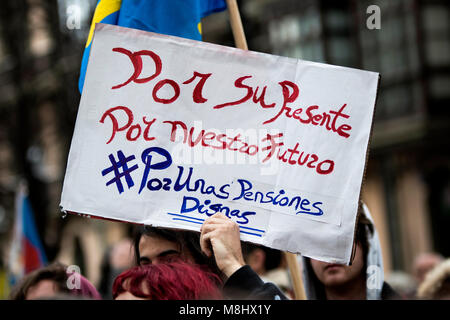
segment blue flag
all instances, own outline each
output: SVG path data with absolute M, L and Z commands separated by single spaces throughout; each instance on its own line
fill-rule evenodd
M 94 15 L 82 60 L 79 81 L 79 91 L 82 92 L 95 24 L 99 22 L 164 34 L 182 37 L 197 40 L 201 40 L 201 19 L 210 14 L 226 9 L 226 5 L 225 0 L 99 0 Z

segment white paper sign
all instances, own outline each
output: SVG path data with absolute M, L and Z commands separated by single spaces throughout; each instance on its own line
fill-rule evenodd
M 343 263 L 350 261 L 354 230 L 379 77 L 376 73 L 259 53 L 103 24 L 97 24 L 66 171 L 61 203 L 63 210 L 142 224 L 198 231 L 205 218 L 219 211 L 236 221 L 241 231 L 241 239 L 325 261 Z

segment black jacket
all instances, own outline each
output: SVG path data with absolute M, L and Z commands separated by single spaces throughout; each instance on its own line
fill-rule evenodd
M 232 274 L 225 283 L 223 289 L 225 297 L 229 299 L 246 300 L 250 299 L 253 300 L 289 300 L 276 285 L 272 283 L 264 283 L 258 275 L 252 270 L 250 266 L 245 265 Z

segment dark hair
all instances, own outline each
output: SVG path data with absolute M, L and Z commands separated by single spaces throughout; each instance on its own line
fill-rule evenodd
M 189 252 L 192 256 L 196 264 L 206 266 L 213 272 L 222 277 L 224 276 L 217 266 L 214 257 L 207 257 L 202 251 L 200 245 L 200 233 L 192 231 L 178 230 L 159 228 L 148 226 L 139 226 L 134 233 L 134 249 L 135 263 L 138 267 L 140 264 L 140 260 L 139 243 L 142 236 L 159 237 L 178 244 L 182 253 L 185 252 Z
M 78 288 L 69 289 L 68 283 L 69 275 L 67 272 L 67 266 L 59 262 L 55 262 L 47 266 L 36 270 L 35 270 L 24 277 L 19 284 L 15 286 L 10 294 L 10 300 L 26 300 L 29 289 L 43 280 L 49 280 L 54 282 L 56 286 L 56 296 L 60 296 L 63 297 L 67 295 L 75 296 L 81 299 L 83 298 L 90 299 L 101 299 L 101 297 L 97 290 L 90 281 L 80 274 L 79 276 L 80 284 L 79 282 L 80 287 Z M 39 298 L 42 299 L 47 299 L 50 297 Z
M 356 227 L 354 245 L 353 252 L 355 252 L 358 242 L 362 247 L 364 262 L 364 270 L 367 266 L 367 257 L 370 247 L 369 241 L 369 237 L 373 236 L 374 232 L 374 227 L 371 221 L 367 218 L 361 205 L 360 204 L 358 215 Z M 352 253 L 352 262 L 355 255 Z
M 10 300 L 25 300 L 29 289 L 37 284 L 43 280 L 50 280 L 55 282 L 56 286 L 56 291 L 59 293 L 71 293 L 67 286 L 66 281 L 67 281 L 66 266 L 60 263 L 54 263 L 48 266 L 34 271 L 25 276 L 21 281 L 21 282 L 14 287 L 10 295 Z
M 222 299 L 223 297 L 220 288 L 222 283 L 218 275 L 200 266 L 179 260 L 153 265 L 137 266 L 120 274 L 114 281 L 112 294 L 114 299 L 123 292 L 128 291 L 137 297 L 146 298 L 153 300 L 188 300 L 211 299 Z

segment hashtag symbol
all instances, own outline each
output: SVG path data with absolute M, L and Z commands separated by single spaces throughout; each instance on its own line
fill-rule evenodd
M 127 163 L 135 159 L 134 155 L 127 157 L 125 157 L 123 153 L 120 149 L 117 153 L 118 158 L 117 162 L 113 154 L 109 154 L 109 159 L 112 165 L 112 166 L 107 168 L 102 171 L 102 177 L 110 173 L 110 172 L 114 172 L 114 177 L 106 183 L 106 187 L 115 182 L 120 195 L 124 190 L 121 179 L 124 177 L 128 186 L 128 189 L 135 185 L 131 177 L 130 173 L 138 168 L 138 165 L 135 165 L 130 168 L 129 169 Z M 123 169 L 121 173 L 119 169 Z

